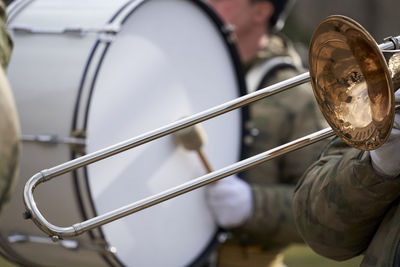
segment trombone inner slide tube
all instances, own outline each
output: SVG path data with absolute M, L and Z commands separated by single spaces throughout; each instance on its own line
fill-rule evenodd
M 316 71 L 312 68 L 307 72 L 220 105 L 177 121 L 157 129 L 106 148 L 94 152 L 59 165 L 39 172 L 28 180 L 24 188 L 24 202 L 26 209 L 25 218 L 31 218 L 39 228 L 55 240 L 78 235 L 86 231 L 113 221 L 198 188 L 259 164 L 291 151 L 296 150 L 321 140 L 336 135 L 341 136 L 340 129 L 331 121 L 338 121 L 342 123 L 340 119 L 325 115 L 333 110 L 334 103 L 329 100 L 343 97 L 327 90 L 331 83 L 337 85 L 336 79 L 341 80 L 338 76 L 330 75 L 335 79 L 324 80 L 320 74 L 335 67 L 335 58 L 330 56 L 330 52 L 342 51 L 340 46 L 338 51 L 324 45 L 323 48 L 327 53 L 318 52 L 322 59 L 315 64 L 322 72 Z M 310 80 L 310 72 L 313 86 L 314 94 L 320 94 L 319 104 L 322 112 L 332 128 L 328 128 L 272 149 L 195 179 L 178 186 L 101 215 L 73 225 L 69 227 L 60 227 L 50 224 L 40 212 L 36 205 L 33 195 L 34 189 L 41 183 L 71 171 L 114 155 L 164 136 L 241 107 L 261 99 L 304 83 Z M 325 28 L 327 21 L 340 24 L 347 23 L 350 27 L 351 31 L 344 31 L 342 35 L 353 34 L 368 35 L 362 47 L 355 43 L 347 43 L 351 51 L 355 51 L 354 55 L 359 55 L 359 50 L 366 46 L 374 46 L 374 52 L 379 53 L 377 57 L 382 58 L 380 50 L 388 50 L 399 49 L 400 36 L 393 37 L 379 46 L 375 43 L 369 43 L 369 35 L 362 29 L 360 25 L 347 18 L 340 16 L 336 16 L 324 21 L 316 28 L 320 30 Z M 361 67 L 361 74 L 366 75 L 363 81 L 367 85 L 362 96 L 372 103 L 370 107 L 380 108 L 373 102 L 376 98 L 367 98 L 371 95 L 380 95 L 373 87 L 376 76 L 374 71 L 364 73 L 363 69 L 368 71 L 370 66 L 366 60 Z M 392 125 L 386 127 L 386 124 L 393 124 L 394 110 L 394 92 L 392 80 L 387 81 L 388 88 L 379 87 L 388 98 L 383 108 L 390 111 L 389 118 L 382 120 L 384 129 L 391 129 Z M 378 66 L 386 76 L 391 70 L 386 70 L 387 66 L 383 61 L 382 66 Z M 346 93 L 352 90 L 351 86 L 337 91 Z M 352 61 L 358 62 L 367 59 L 364 57 L 356 58 Z M 343 66 L 347 67 L 345 57 L 337 57 L 344 62 Z M 325 42 L 321 40 L 322 45 L 333 41 L 328 38 Z M 328 58 L 333 64 L 323 64 Z M 339 45 L 346 44 L 346 37 Z M 318 91 L 321 84 L 322 91 Z M 383 135 L 382 140 L 388 138 Z M 339 88 L 333 87 L 332 91 Z M 329 99 L 325 97 L 329 93 Z M 330 57 L 324 58 L 325 54 Z M 375 147 L 380 144 L 376 142 Z M 345 56 L 349 54 L 347 50 Z

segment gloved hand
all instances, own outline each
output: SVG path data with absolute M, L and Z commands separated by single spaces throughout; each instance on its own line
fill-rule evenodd
M 209 206 L 216 219 L 219 226 L 226 228 L 236 227 L 241 225 L 251 216 L 253 209 L 253 200 L 252 191 L 248 183 L 235 176 L 231 176 L 223 179 L 206 187 L 206 198 Z
M 377 149 L 370 152 L 371 159 L 374 170 L 378 173 L 389 178 L 394 178 L 400 175 L 400 114 L 396 114 L 393 128 L 390 136 L 387 142 Z M 400 90 L 397 90 L 395 95 L 396 101 L 400 101 Z

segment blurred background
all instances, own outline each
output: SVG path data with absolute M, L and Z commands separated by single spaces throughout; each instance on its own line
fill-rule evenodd
M 400 34 L 400 22 L 398 19 L 398 11 L 400 8 L 400 1 L 384 0 L 354 0 L 350 1 L 344 0 L 329 1 L 311 0 L 297 0 L 287 21 L 284 29 L 284 33 L 295 42 L 302 55 L 305 62 L 307 62 L 308 48 L 308 44 L 314 29 L 324 18 L 333 15 L 342 15 L 347 16 L 355 20 L 359 23 L 374 37 L 378 44 L 382 42 L 385 37 L 392 36 L 396 36 Z

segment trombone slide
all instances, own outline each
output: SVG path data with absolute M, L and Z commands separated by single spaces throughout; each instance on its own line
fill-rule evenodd
M 330 127 L 259 154 L 250 158 L 243 160 L 219 170 L 214 171 L 178 186 L 98 216 L 73 225 L 69 227 L 58 227 L 48 222 L 40 212 L 36 205 L 33 195 L 33 191 L 39 184 L 71 171 L 114 155 L 164 136 L 241 107 L 263 98 L 286 90 L 309 81 L 311 73 L 307 72 L 273 85 L 267 87 L 196 114 L 179 120 L 165 126 L 103 149 L 72 160 L 51 168 L 43 170 L 31 177 L 25 185 L 23 194 L 26 210 L 25 217 L 32 219 L 37 226 L 55 241 L 64 238 L 78 235 L 86 231 L 113 221 L 180 195 L 221 179 L 291 151 L 296 150 L 321 140 L 335 135 L 335 133 Z M 389 38 L 385 43 L 378 46 L 380 50 L 399 49 L 400 36 Z

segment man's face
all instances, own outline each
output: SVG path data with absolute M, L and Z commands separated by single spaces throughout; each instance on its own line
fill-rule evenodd
M 235 31 L 238 36 L 247 31 L 252 25 L 252 17 L 254 16 L 255 6 L 254 4 L 250 3 L 250 0 L 208 0 L 225 22 L 235 26 Z

